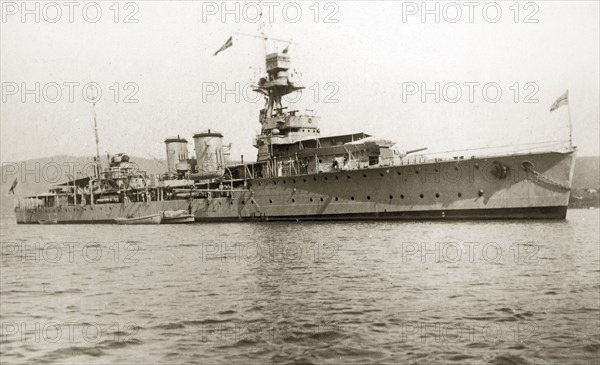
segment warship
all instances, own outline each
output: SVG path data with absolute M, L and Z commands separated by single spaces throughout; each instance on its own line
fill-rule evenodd
M 291 60 L 286 48 L 283 52 L 265 54 L 265 73 L 253 89 L 265 97 L 265 106 L 259 112 L 260 133 L 252 140 L 258 154 L 255 162 L 231 162 L 221 132 L 208 128 L 193 136 L 193 154 L 189 155 L 188 140 L 179 136 L 166 138 L 166 171 L 161 175 L 153 175 L 141 170 L 123 152 L 110 157 L 107 168 L 103 168 L 98 151 L 97 129 L 95 166 L 93 174 L 52 186 L 48 192 L 20 199 L 15 209 L 17 224 L 129 223 L 164 223 L 232 221 L 288 221 L 462 219 L 566 219 L 576 149 L 572 143 L 561 147 L 524 149 L 515 146 L 512 152 L 477 154 L 466 151 L 443 157 L 428 155 L 425 148 L 401 152 L 392 141 L 363 133 L 328 136 L 321 136 L 319 116 L 313 111 L 292 110 L 282 105 L 284 96 L 304 88 L 290 77 Z M 567 103 L 566 95 L 555 102 L 554 108 Z

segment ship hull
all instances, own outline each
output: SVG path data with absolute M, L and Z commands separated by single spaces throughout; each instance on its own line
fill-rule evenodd
M 350 221 L 389 220 L 470 220 L 475 219 L 479 220 L 510 219 L 566 219 L 567 207 L 533 207 L 530 208 L 479 209 L 465 210 L 445 210 L 390 212 L 361 213 L 330 215 L 318 215 L 297 217 L 291 216 L 275 216 L 267 217 L 266 220 L 273 221 L 296 221 L 300 220 L 317 221 Z
M 200 199 L 125 203 L 28 209 L 16 209 L 17 223 L 34 223 L 50 214 L 56 214 L 59 223 L 66 224 L 86 223 L 90 224 L 113 223 L 115 219 L 130 216 L 148 215 L 170 210 L 187 210 L 193 214 L 196 222 L 257 221 L 387 220 L 494 219 L 565 219 L 574 165 L 574 152 L 551 152 L 450 160 L 353 170 L 249 180 L 251 188 L 243 192 L 236 191 L 229 196 Z

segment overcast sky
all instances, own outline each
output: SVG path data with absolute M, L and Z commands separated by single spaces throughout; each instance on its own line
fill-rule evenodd
M 431 13 L 423 21 L 420 3 L 356 1 L 325 4 L 303 3 L 299 15 L 295 5 L 263 7 L 263 15 L 272 15 L 271 37 L 294 40 L 288 51 L 306 89 L 296 107 L 314 109 L 321 117 L 321 134 L 330 135 L 362 131 L 396 141 L 401 149 L 428 147 L 430 151 L 464 150 L 469 148 L 568 140 L 568 106 L 549 113 L 549 106 L 568 89 L 574 141 L 582 155 L 599 155 L 599 7 L 597 1 L 580 2 L 566 1 L 521 3 L 515 8 L 513 2 L 479 3 L 471 11 L 461 3 L 439 3 L 439 23 Z M 96 106 L 102 154 L 125 152 L 134 156 L 164 158 L 164 138 L 178 134 L 191 140 L 192 134 L 210 128 L 223 132 L 226 143 L 233 143 L 233 157 L 256 158 L 251 139 L 259 130 L 258 113 L 264 103 L 243 87 L 256 78 L 264 62 L 264 44 L 258 39 L 241 35 L 233 36 L 233 46 L 216 56 L 212 55 L 234 33 L 256 33 L 255 7 L 240 7 L 239 14 L 229 14 L 223 23 L 222 3 L 136 1 L 129 5 L 100 2 L 101 16 L 96 15 L 95 4 L 76 3 L 71 20 L 68 7 L 59 2 L 60 18 L 55 7 L 39 3 L 39 23 L 31 13 L 24 17 L 20 2 L 2 2 L 1 33 L 1 160 L 5 162 L 63 154 L 86 156 L 95 154 L 91 104 L 81 97 L 83 85 L 96 81 L 103 94 Z M 234 91 L 237 81 L 243 94 L 237 103 L 233 94 L 221 95 L 224 87 Z M 422 86 L 433 90 L 438 82 L 441 98 L 437 103 L 434 94 L 422 95 Z M 40 101 L 35 102 L 36 91 L 23 95 L 23 87 L 34 90 L 38 82 Z M 69 100 L 69 84 L 74 92 L 73 102 Z M 60 85 L 62 95 L 58 99 L 55 85 Z M 268 45 L 269 51 L 286 45 Z M 35 14 L 35 1 L 28 4 Z M 456 101 L 458 89 L 463 96 Z

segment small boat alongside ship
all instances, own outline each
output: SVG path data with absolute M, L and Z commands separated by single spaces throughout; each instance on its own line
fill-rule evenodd
M 195 219 L 194 215 L 190 214 L 184 210 L 179 210 L 177 211 L 167 211 L 163 212 L 161 220 L 161 224 L 175 224 L 194 223 Z
M 114 221 L 115 223 L 123 225 L 138 225 L 157 224 L 161 224 L 162 214 L 158 213 L 159 214 L 153 214 L 144 216 L 125 218 L 115 218 Z

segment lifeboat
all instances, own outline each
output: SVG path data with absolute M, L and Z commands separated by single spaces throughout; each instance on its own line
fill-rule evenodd
M 162 214 L 158 213 L 160 214 L 155 214 L 137 217 L 127 218 L 117 218 L 113 221 L 118 224 L 127 225 L 153 224 L 161 224 Z

